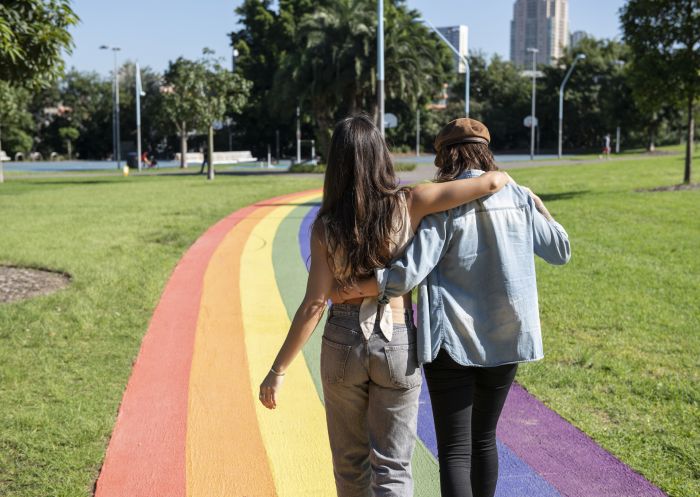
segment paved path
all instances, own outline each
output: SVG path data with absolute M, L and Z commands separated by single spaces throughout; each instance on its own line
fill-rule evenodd
M 329 497 L 335 494 L 326 431 L 319 371 L 320 329 L 314 335 L 290 369 L 278 410 L 268 411 L 257 402 L 257 387 L 271 363 L 304 291 L 309 251 L 309 230 L 321 197 L 318 190 L 277 197 L 239 210 L 210 228 L 185 254 L 174 271 L 157 306 L 126 389 L 96 488 L 96 497 L 308 497 Z M 509 396 L 498 432 L 501 468 L 497 497 L 660 497 L 664 494 L 516 385 Z M 421 396 L 418 441 L 414 462 L 417 497 L 439 497 L 435 439 L 428 396 L 424 390 Z

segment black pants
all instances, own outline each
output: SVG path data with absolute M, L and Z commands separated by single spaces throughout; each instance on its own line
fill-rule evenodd
M 442 497 L 494 497 L 498 475 L 498 455 L 496 443 L 496 427 L 509 390 L 517 370 L 517 363 L 489 368 L 462 366 L 453 361 L 445 351 L 441 350 L 435 361 L 423 366 L 431 399 L 437 439 Z

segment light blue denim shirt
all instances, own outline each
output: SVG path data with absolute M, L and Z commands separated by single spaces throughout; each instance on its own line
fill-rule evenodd
M 570 247 L 567 233 L 561 225 L 539 213 L 528 193 L 517 185 L 509 184 L 495 194 L 450 210 L 430 215 L 423 219 L 415 236 L 401 257 L 393 261 L 389 267 L 376 270 L 381 302 L 404 294 L 418 285 L 418 358 L 421 363 L 431 362 L 443 347 L 458 364 L 490 367 L 504 364 L 537 360 L 543 357 L 534 257 L 539 256 L 551 264 L 564 264 L 570 260 Z M 475 177 L 484 173 L 479 170 L 469 170 L 459 177 Z

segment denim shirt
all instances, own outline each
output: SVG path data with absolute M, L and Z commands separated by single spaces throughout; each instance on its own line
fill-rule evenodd
M 458 364 L 489 367 L 512 363 L 539 360 L 543 355 L 534 259 L 535 254 L 552 264 L 566 264 L 570 258 L 570 247 L 567 233 L 561 225 L 541 215 L 528 193 L 515 184 L 508 184 L 499 192 L 456 208 L 427 216 L 423 219 L 415 236 L 401 257 L 393 261 L 388 268 L 376 270 L 380 302 L 404 294 L 418 285 L 418 358 L 421 363 L 432 363 L 442 347 Z M 484 173 L 479 170 L 467 170 L 460 178 L 476 177 Z

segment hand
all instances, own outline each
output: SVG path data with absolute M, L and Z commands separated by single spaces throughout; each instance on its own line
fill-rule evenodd
M 343 293 L 343 289 L 336 281 L 330 295 L 330 299 L 333 304 L 339 304 L 344 303 L 346 299 L 344 298 Z
M 260 390 L 259 399 L 262 404 L 269 409 L 275 409 L 277 405 L 277 396 L 281 389 L 284 380 L 284 376 L 281 376 L 269 371 L 267 375 L 260 386 Z

